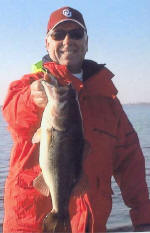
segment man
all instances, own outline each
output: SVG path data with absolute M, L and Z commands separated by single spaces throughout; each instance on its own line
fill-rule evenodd
M 77 184 L 74 191 L 70 198 L 69 209 L 71 227 L 73 233 L 96 232 L 106 232 L 106 224 L 111 211 L 112 203 L 111 177 L 114 176 L 121 190 L 123 198 L 127 206 L 131 208 L 130 213 L 133 224 L 136 231 L 143 231 L 150 230 L 150 203 L 147 186 L 145 180 L 145 171 L 144 158 L 139 143 L 137 135 L 131 124 L 128 120 L 116 96 L 117 91 L 110 79 L 114 76 L 104 65 L 100 65 L 93 61 L 83 59 L 88 49 L 88 41 L 87 30 L 81 13 L 76 10 L 69 7 L 64 7 L 52 13 L 48 23 L 46 39 L 46 47 L 49 55 L 44 57 L 43 64 L 49 62 L 50 71 L 55 77 L 59 77 L 62 80 L 71 80 L 72 74 L 76 82 L 76 89 L 78 96 L 83 120 L 84 136 L 89 143 L 91 148 L 89 153 L 85 156 L 83 163 L 83 177 Z M 33 187 L 33 180 L 40 174 L 40 169 L 38 160 L 39 154 L 39 144 L 32 144 L 32 138 L 36 130 L 39 128 L 43 111 L 47 103 L 47 98 L 41 82 L 44 76 L 41 66 L 39 71 L 32 74 L 26 75 L 20 80 L 13 82 L 10 86 L 7 97 L 3 106 L 3 113 L 5 118 L 9 125 L 9 128 L 14 140 L 14 144 L 11 155 L 10 164 L 10 169 L 5 188 L 5 195 L 4 206 L 5 210 L 4 225 L 3 229 L 4 233 L 9 232 L 41 232 L 43 220 L 51 208 L 51 203 L 50 198 L 42 195 Z

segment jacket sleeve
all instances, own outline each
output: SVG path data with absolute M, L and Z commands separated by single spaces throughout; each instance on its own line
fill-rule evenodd
M 143 154 L 140 146 L 139 141 L 137 134 L 128 119 L 119 102 L 118 102 L 120 110 L 118 119 L 117 140 L 117 144 L 115 149 L 114 158 L 114 176 L 120 188 L 125 204 L 130 208 L 131 208 L 130 213 L 131 219 L 133 224 L 135 228 L 141 225 L 145 225 L 150 224 L 150 203 L 147 184 L 146 185 L 145 170 L 145 162 Z
M 40 76 L 42 75 L 35 74 L 31 74 L 33 75 L 26 75 L 20 80 L 15 81 L 10 84 L 6 98 L 2 109 L 3 113 L 3 115 L 8 124 L 8 127 L 11 132 L 13 137 L 28 139 L 32 136 L 35 131 L 39 126 L 40 122 L 40 118 L 43 110 L 38 108 L 34 103 L 31 96 L 30 88 L 30 84 L 34 81 L 42 77 Z

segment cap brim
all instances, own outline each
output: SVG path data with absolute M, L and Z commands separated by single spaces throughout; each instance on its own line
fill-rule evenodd
M 85 31 L 86 29 L 86 27 L 78 21 L 74 19 L 64 19 L 60 21 L 51 28 L 50 31 L 54 29 L 55 27 L 64 22 L 71 21 L 76 23 L 81 26 Z

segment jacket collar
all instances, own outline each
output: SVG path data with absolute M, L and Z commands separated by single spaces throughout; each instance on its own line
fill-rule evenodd
M 89 93 L 93 95 L 101 95 L 106 97 L 110 97 L 114 98 L 118 92 L 113 83 L 111 80 L 114 76 L 114 75 L 110 70 L 105 67 L 105 64 L 99 64 L 94 61 L 85 59 L 83 62 L 82 68 L 83 70 L 83 87 L 85 87 L 88 92 Z M 74 77 L 74 79 L 73 80 L 76 85 L 78 90 L 80 90 L 81 81 Z M 45 55 L 42 60 L 43 63 L 50 62 L 51 60 L 49 56 L 50 55 Z M 79 85 L 79 89 L 78 87 Z
M 101 70 L 105 65 L 106 64 L 98 64 L 95 62 L 94 61 L 85 59 L 83 62 L 82 68 L 83 70 L 83 81 L 87 80 L 89 78 L 93 75 Z M 42 59 L 42 62 L 43 64 L 49 62 L 53 62 L 49 55 L 50 54 L 46 54 Z
M 104 68 L 105 64 L 99 64 L 94 61 L 85 59 L 83 62 L 82 68 L 83 70 L 83 81 L 85 81 L 91 77 L 95 74 L 97 73 Z
M 101 95 L 106 97 L 110 97 L 114 98 L 118 92 L 113 83 L 111 79 L 115 76 L 114 75 L 110 70 L 105 67 L 105 64 L 97 64 L 96 62 L 89 60 L 84 60 L 83 65 L 83 78 L 84 84 L 83 84 L 87 91 L 89 93 L 93 95 Z

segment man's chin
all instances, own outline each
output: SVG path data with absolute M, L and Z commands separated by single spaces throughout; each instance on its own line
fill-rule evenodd
M 68 69 L 69 70 L 73 73 L 79 73 L 81 69 L 82 64 L 79 64 L 79 61 L 78 63 L 76 58 L 76 60 L 72 60 L 68 59 L 70 60 L 65 59 L 61 61 L 60 62 L 61 65 L 65 65 Z
M 69 60 L 70 61 L 64 60 L 60 63 L 63 65 L 67 66 L 68 67 L 72 67 L 76 66 L 76 63 L 74 62 L 72 62 Z

